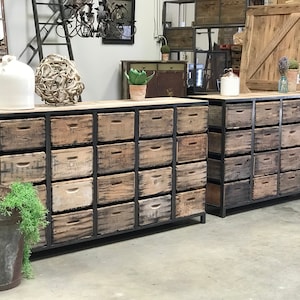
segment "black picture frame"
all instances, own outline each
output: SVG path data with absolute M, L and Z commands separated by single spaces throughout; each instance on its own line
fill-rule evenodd
M 107 0 L 107 4 L 110 10 L 112 22 L 111 22 L 106 36 L 102 38 L 102 44 L 134 44 L 135 24 L 135 0 Z

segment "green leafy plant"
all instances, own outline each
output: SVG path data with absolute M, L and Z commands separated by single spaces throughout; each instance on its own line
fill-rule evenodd
M 164 45 L 162 45 L 160 49 L 161 53 L 170 53 L 170 51 L 171 51 L 169 46 L 166 44 Z
M 32 266 L 30 262 L 31 250 L 34 245 L 40 240 L 40 229 L 45 228 L 47 224 L 46 217 L 47 210 L 42 204 L 38 196 L 38 193 L 35 187 L 30 183 L 15 182 L 11 184 L 9 192 L 0 200 L 0 214 L 7 216 L 11 215 L 13 211 L 18 211 L 20 216 L 19 227 L 21 233 L 22 233 L 24 240 L 24 247 L 23 256 L 22 273 L 25 278 L 33 278 L 33 273 Z
M 290 59 L 288 62 L 288 68 L 291 69 L 299 69 L 299 62 L 295 59 Z
M 155 74 L 154 70 L 152 74 L 148 76 L 147 73 L 143 70 L 141 71 L 134 69 L 131 68 L 128 74 L 125 70 L 125 75 L 128 81 L 129 85 L 144 85 L 146 84 L 152 79 Z

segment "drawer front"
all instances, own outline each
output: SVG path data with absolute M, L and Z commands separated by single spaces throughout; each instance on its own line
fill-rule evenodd
M 206 190 L 204 189 L 197 189 L 199 190 L 195 190 L 186 192 L 178 193 L 176 196 L 176 217 L 184 217 L 193 215 L 205 212 L 205 202 Z
M 289 147 L 300 146 L 300 124 L 293 124 L 289 125 L 283 125 L 282 128 L 282 142 L 281 146 L 285 148 L 285 147 Z
M 73 240 L 78 240 L 91 237 L 93 233 L 93 212 L 90 208 L 90 210 L 85 210 L 76 212 L 72 212 L 58 215 L 53 215 L 52 219 L 53 243 L 60 243 Z
M 46 209 L 47 205 L 47 198 L 46 185 L 44 184 L 38 184 L 40 185 L 35 185 L 36 190 L 37 188 L 38 196 L 41 202 Z
M 184 191 L 189 189 L 200 188 L 204 187 L 206 185 L 207 169 L 207 165 L 206 161 L 202 161 L 202 162 L 193 163 L 181 165 L 177 165 L 176 168 L 176 174 L 177 172 L 176 181 L 176 190 L 179 191 Z
M 258 126 L 275 125 L 279 124 L 279 116 L 280 102 L 271 101 L 269 102 L 257 102 L 256 105 L 256 114 L 255 125 Z
M 291 171 L 283 173 L 280 174 L 280 193 L 281 195 L 292 194 L 290 193 L 295 194 L 300 192 L 300 170 L 295 170 L 297 171 Z
M 177 137 L 177 162 L 179 163 L 193 161 L 197 161 L 206 159 L 207 155 L 207 134 L 198 134 L 200 135 L 195 135 L 183 136 Z
M 83 177 L 92 176 L 92 170 L 93 162 L 92 164 L 93 156 L 93 147 L 80 147 L 76 148 L 53 150 L 51 151 L 52 161 L 52 181 L 67 179 Z
M 138 201 L 139 211 L 139 225 L 142 226 L 160 222 L 167 221 L 171 219 L 171 196 L 169 195 L 163 195 L 165 196 L 161 196 L 148 199 L 140 200 Z
M 31 153 L 20 154 L 10 155 L 4 155 L 0 157 L 1 170 L 0 175 L 1 180 L 1 184 L 9 184 L 17 180 L 22 181 L 26 181 L 36 183 L 44 181 L 46 177 L 46 156 L 45 152 L 35 152 Z
M 134 140 L 134 112 L 121 112 L 117 113 L 98 113 L 98 142 L 106 141 L 130 140 Z
M 281 170 L 282 172 L 300 169 L 300 147 L 295 147 L 297 148 L 283 149 L 281 151 Z
M 114 202 L 118 202 L 126 200 L 134 199 L 135 189 L 135 177 L 133 172 L 128 173 L 117 174 L 102 176 L 98 177 L 98 204 L 103 205 L 101 204 L 106 204 Z
M 83 179 L 66 181 L 54 183 L 52 185 L 52 208 L 53 212 L 61 212 L 66 210 L 82 208 L 92 205 L 93 199 L 93 183 L 92 178 L 86 178 L 88 179 Z
M 277 174 L 273 174 L 275 175 L 270 175 L 264 176 L 254 177 L 253 182 L 253 200 L 261 199 L 264 198 L 269 197 L 273 197 L 277 195 Z
M 173 132 L 173 109 L 156 109 L 152 110 L 141 110 L 139 113 L 140 122 L 139 120 L 139 137 L 154 137 L 167 136 L 171 136 Z
M 63 116 L 51 117 L 51 141 L 53 146 L 56 147 L 70 145 L 92 144 L 93 122 L 92 115 L 73 115 L 71 116 Z
M 255 151 L 263 151 L 275 149 L 278 149 L 280 145 L 279 134 L 279 128 L 277 127 L 268 127 L 264 128 L 255 129 L 255 136 L 254 141 L 255 147 Z
M 139 174 L 139 196 L 143 197 L 144 196 L 154 195 L 156 194 L 163 193 L 167 193 L 171 191 L 172 182 L 171 177 L 172 179 L 172 171 L 171 167 L 167 167 L 165 168 L 161 168 L 157 169 L 140 171 Z
M 44 118 L 29 118 L 27 119 L 3 120 L 0 121 L 0 150 L 4 151 L 34 149 L 45 147 L 45 122 Z
M 269 151 L 271 152 L 266 152 L 256 153 L 254 156 L 254 176 L 267 175 L 273 174 L 277 173 L 278 169 L 279 161 L 279 155 L 278 151 Z
M 207 106 L 195 106 L 191 107 L 178 107 L 177 110 L 177 133 L 180 134 L 189 134 L 206 132 L 207 130 L 208 108 Z
M 105 174 L 112 173 L 120 171 L 129 171 L 134 169 L 135 156 L 134 143 L 132 142 L 123 143 L 104 145 L 100 145 L 96 148 L 98 148 L 98 174 Z
M 162 64 L 158 64 L 158 70 L 161 71 L 184 71 L 186 67 L 186 64 L 170 63 L 160 63 Z
M 133 229 L 135 223 L 134 219 L 135 213 L 135 206 L 133 201 L 129 203 L 120 204 L 99 208 L 98 209 L 98 234 L 102 235 L 110 233 L 123 231 L 126 230 Z
M 143 140 L 139 141 L 139 168 L 147 168 L 151 167 L 158 166 L 170 165 L 172 161 L 173 145 L 172 138 L 162 138 L 164 139 L 147 140 Z
M 142 71 L 140 70 L 150 71 L 157 70 L 157 64 L 153 63 L 131 63 L 129 69 L 131 68 L 136 69 Z
M 296 99 L 298 100 L 284 100 L 283 103 L 283 108 L 282 123 L 284 124 L 300 122 L 300 99 Z

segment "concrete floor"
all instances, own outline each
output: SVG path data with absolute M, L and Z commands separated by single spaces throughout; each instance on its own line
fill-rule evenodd
M 206 224 L 190 222 L 185 226 L 174 226 L 169 230 L 158 231 L 143 236 L 139 234 L 126 240 L 98 245 L 92 248 L 78 249 L 74 252 L 36 259 L 33 262 L 35 280 L 23 280 L 19 286 L 11 290 L 0 292 L 0 300 L 46 300 L 50 299 L 77 300 L 87 299 L 108 300 L 112 299 L 131 300 L 222 300 L 283 300 L 295 300 L 300 298 L 300 200 L 296 200 L 232 214 L 223 219 L 212 215 L 208 215 Z

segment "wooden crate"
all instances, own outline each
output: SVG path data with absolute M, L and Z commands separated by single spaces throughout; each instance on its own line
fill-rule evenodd
M 300 62 L 300 49 L 297 37 L 300 30 L 300 4 L 280 4 L 282 5 L 264 6 L 254 6 L 248 8 L 246 16 L 246 29 L 242 55 L 240 74 L 240 92 L 245 93 L 257 90 L 269 90 L 278 91 L 278 82 L 280 75 L 278 69 L 278 62 L 281 57 L 286 56 L 290 58 L 295 58 Z
M 183 191 L 191 189 L 196 189 L 204 187 L 206 185 L 207 173 L 207 162 L 205 161 L 200 161 L 202 162 L 188 163 L 190 164 L 177 165 L 176 168 L 176 190 L 179 191 Z
M 197 134 L 199 135 L 194 135 L 178 136 L 177 139 L 177 162 L 179 163 L 203 160 L 206 159 L 207 155 L 208 147 L 207 134 Z
M 296 171 L 291 171 L 283 173 L 280 174 L 280 194 L 283 195 L 292 194 L 290 193 L 295 194 L 300 192 L 300 170 L 294 170 Z
M 91 176 L 93 170 L 92 166 L 93 156 L 93 149 L 90 145 L 86 147 L 83 147 L 64 149 L 51 150 L 52 166 L 52 181 L 84 177 Z
M 284 124 L 300 122 L 300 99 L 296 99 L 298 100 L 284 100 L 283 102 L 282 119 L 282 123 Z
M 175 28 L 166 28 L 164 34 L 168 42 L 169 47 L 173 50 L 185 50 L 183 51 L 193 50 L 194 41 L 193 40 L 193 28 L 191 27 L 177 27 Z
M 133 201 L 128 203 L 119 204 L 98 208 L 98 234 L 103 235 L 110 233 L 118 232 L 126 230 L 133 229 L 135 224 L 135 206 Z
M 139 113 L 140 122 L 139 123 L 139 135 L 141 138 L 146 137 L 152 137 L 171 136 L 173 132 L 173 109 L 156 109 L 152 110 L 141 110 Z
M 73 209 L 77 209 L 87 207 L 92 205 L 93 195 L 93 182 L 92 178 L 84 178 L 86 179 L 73 180 L 57 182 L 52 184 L 52 212 L 60 212 Z
M 300 146 L 300 123 L 296 124 L 284 125 L 282 127 L 282 136 L 281 145 L 283 148 L 288 147 Z
M 170 167 L 164 167 L 166 168 L 161 168 L 149 170 L 139 171 L 139 195 L 140 197 L 159 194 L 162 193 L 167 193 L 171 191 L 172 185 L 172 168 Z
M 257 126 L 278 125 L 279 121 L 279 117 L 280 103 L 279 101 L 270 101 L 266 102 L 257 102 L 255 108 L 256 109 L 255 116 L 255 125 Z
M 46 156 L 45 152 L 34 152 L 30 153 L 19 154 L 9 155 L 4 155 L 0 157 L 0 183 L 5 185 L 10 184 L 15 181 L 26 181 L 34 183 L 38 183 L 44 181 L 46 177 Z
M 269 151 L 267 152 L 255 153 L 254 156 L 254 176 L 258 176 L 265 175 L 274 174 L 278 172 L 279 158 L 279 152 L 277 151 Z
M 269 197 L 273 197 L 277 195 L 277 174 L 273 174 L 273 175 L 260 176 L 256 177 L 253 178 L 253 200 L 256 200 Z
M 280 139 L 279 128 L 280 127 L 276 126 L 274 127 L 256 128 L 254 133 L 255 137 L 254 136 L 255 151 L 263 151 L 275 149 L 278 149 L 280 145 Z
M 243 155 L 241 156 L 233 157 L 229 157 L 224 159 L 224 171 L 223 169 L 224 182 L 239 180 L 243 179 L 250 178 L 251 170 L 251 155 Z M 222 177 L 222 170 L 221 172 L 222 161 L 217 159 L 208 158 L 207 165 L 207 176 L 209 179 L 213 179 L 221 181 Z
M 93 211 L 90 209 L 85 210 L 57 215 L 52 215 L 52 227 L 53 243 L 60 243 L 68 241 L 77 240 L 88 238 L 92 236 L 93 232 Z
M 170 220 L 171 218 L 171 195 L 164 195 L 162 196 L 140 200 L 138 201 L 139 213 L 139 225 L 142 226 L 148 225 L 150 224 L 157 223 Z
M 300 147 L 295 147 L 297 148 L 293 148 L 283 149 L 281 151 L 281 162 L 280 164 L 281 168 L 281 172 L 283 172 L 300 169 Z
M 192 216 L 192 215 L 200 213 L 205 212 L 205 204 L 206 190 L 204 189 L 197 189 L 199 190 L 195 190 L 184 192 L 178 193 L 176 196 L 176 217 L 181 217 Z
M 135 191 L 135 177 L 133 172 L 126 173 L 116 174 L 111 175 L 99 176 L 98 179 L 98 204 L 102 205 L 110 203 L 134 199 Z
M 134 139 L 134 116 L 135 118 L 134 112 L 118 112 L 114 113 L 98 113 L 98 142 L 109 141 L 117 141 Z
M 191 107 L 178 107 L 177 110 L 177 133 L 180 134 L 192 134 L 206 132 L 207 130 L 208 110 L 208 106 L 195 106 Z
M 51 117 L 51 140 L 52 146 L 57 147 L 69 145 L 75 145 L 90 144 L 92 143 L 93 123 L 93 117 L 90 113 L 86 115 L 82 115 L 62 116 Z
M 135 146 L 133 142 L 126 142 L 122 143 L 110 144 L 101 145 L 97 146 L 98 152 L 98 174 L 105 174 L 117 172 L 122 171 L 129 171 L 134 169 L 135 155 Z
M 162 139 L 143 140 L 139 141 L 139 168 L 148 168 L 157 166 L 161 166 L 170 165 L 173 159 L 173 142 L 172 138 L 160 138 Z
M 35 149 L 45 147 L 45 118 L 29 118 L 27 119 L 1 120 L 0 121 L 0 150 L 5 152 L 7 151 L 16 150 Z

